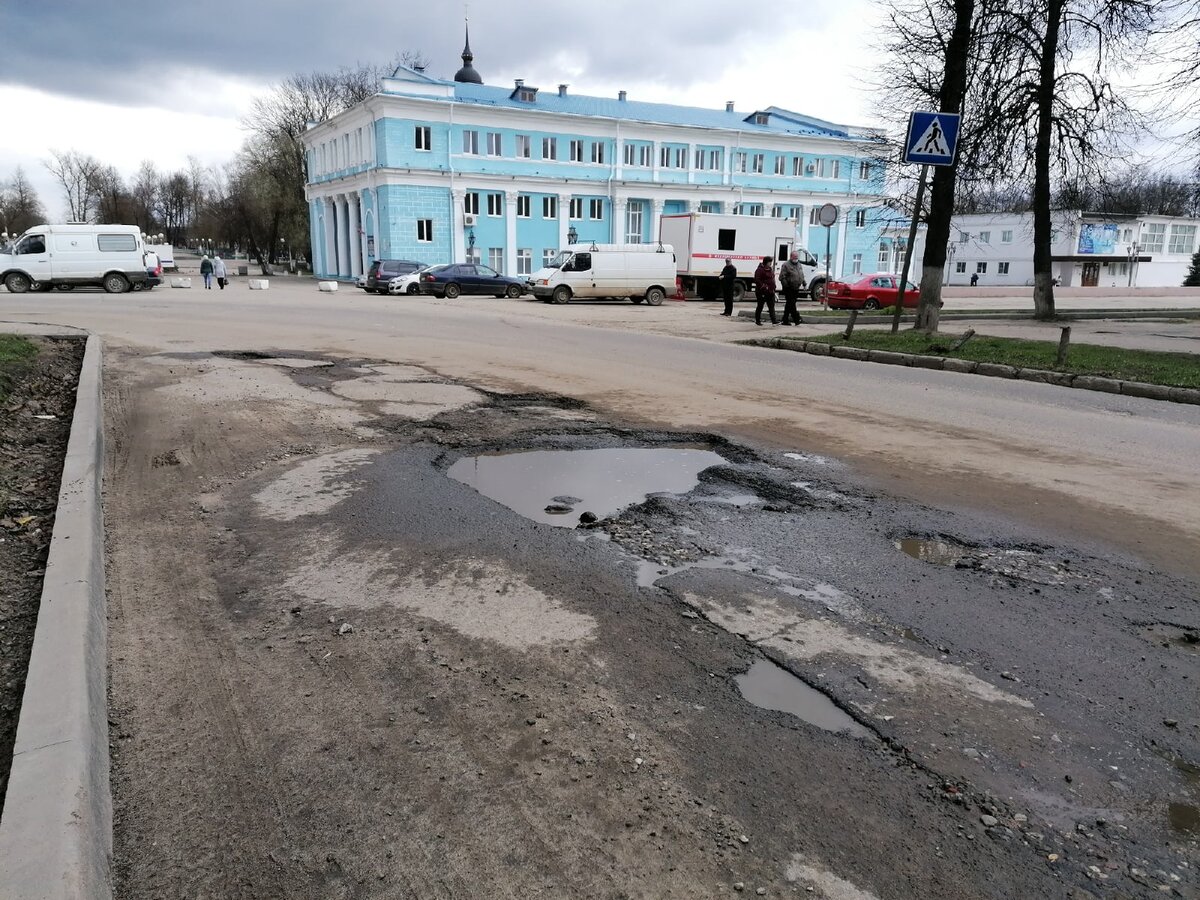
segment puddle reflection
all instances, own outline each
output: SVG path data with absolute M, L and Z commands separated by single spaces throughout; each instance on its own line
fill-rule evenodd
M 745 673 L 735 677 L 744 699 L 761 708 L 786 712 L 826 731 L 844 733 L 859 737 L 870 736 L 870 732 L 820 692 L 769 660 L 759 660 Z

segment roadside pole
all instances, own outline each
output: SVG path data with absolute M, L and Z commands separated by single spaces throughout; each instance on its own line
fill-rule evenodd
M 903 264 L 898 295 L 894 312 L 891 330 L 893 334 L 897 333 L 901 319 L 913 250 L 916 238 L 926 185 L 929 166 L 925 164 L 921 169 Z
M 838 218 L 838 206 L 827 202 L 818 210 L 818 222 L 826 228 L 825 278 L 823 290 L 822 309 L 827 308 L 830 277 L 831 249 L 831 230 Z

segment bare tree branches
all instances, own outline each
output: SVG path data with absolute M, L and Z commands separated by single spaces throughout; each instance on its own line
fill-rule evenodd
M 46 213 L 34 189 L 30 183 L 22 168 L 18 166 L 12 178 L 0 185 L 0 230 L 11 234 L 20 234 L 33 225 L 45 223 L 47 219 Z
M 93 157 L 71 150 L 65 152 L 51 151 L 52 159 L 44 163 L 49 171 L 63 188 L 70 219 L 77 222 L 90 222 L 95 213 L 98 201 L 102 164 Z

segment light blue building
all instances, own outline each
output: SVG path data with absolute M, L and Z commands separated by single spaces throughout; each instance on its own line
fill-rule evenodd
M 376 257 L 439 263 L 477 261 L 509 274 L 529 274 L 573 240 L 631 244 L 656 240 L 660 215 L 696 211 L 792 219 L 800 244 L 822 259 L 826 246 L 825 229 L 817 224 L 816 212 L 824 202 L 839 206 L 840 216 L 830 235 L 832 274 L 876 271 L 899 228 L 896 215 L 884 204 L 881 133 L 838 125 L 773 106 L 748 112 L 735 110 L 732 102 L 717 110 L 629 100 L 623 90 L 616 98 L 573 95 L 565 84 L 547 92 L 517 80 L 512 87 L 485 86 L 476 71 L 468 42 L 455 80 L 437 79 L 418 68 L 399 67 L 377 94 L 325 122 L 312 125 L 305 135 L 314 272 L 323 277 L 348 279 L 362 273 Z

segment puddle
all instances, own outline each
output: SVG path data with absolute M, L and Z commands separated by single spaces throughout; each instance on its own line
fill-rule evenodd
M 574 527 L 584 511 L 604 519 L 657 493 L 682 494 L 697 486 L 700 471 L 726 462 L 719 454 L 707 450 L 667 448 L 613 448 L 580 450 L 526 451 L 464 458 L 455 462 L 446 474 L 532 520 L 561 527 Z
M 759 660 L 754 663 L 748 671 L 735 679 L 744 698 L 757 707 L 786 712 L 826 731 L 846 733 L 858 737 L 870 736 L 870 732 L 837 706 L 826 696 L 774 663 L 767 660 Z
M 948 541 L 927 539 L 909 538 L 893 542 L 895 547 L 913 558 L 927 562 L 942 565 L 953 566 L 967 557 L 971 551 L 967 547 Z
M 1168 806 L 1168 819 L 1171 829 L 1179 833 L 1196 835 L 1200 833 L 1200 808 L 1195 805 L 1175 802 L 1171 802 Z

